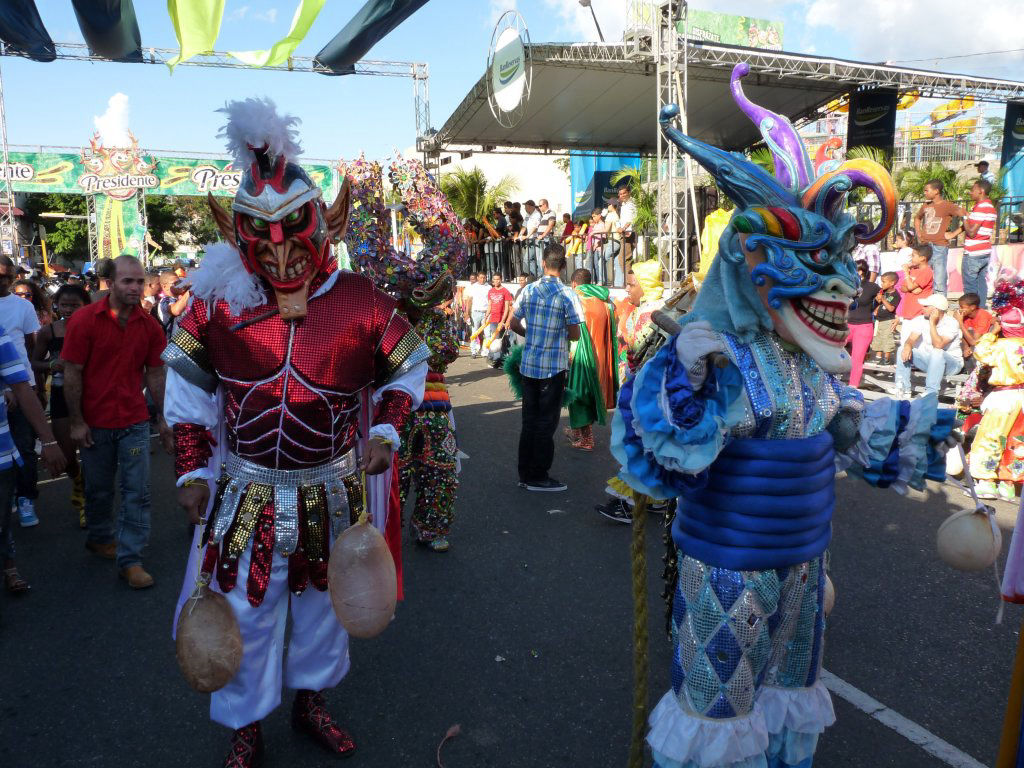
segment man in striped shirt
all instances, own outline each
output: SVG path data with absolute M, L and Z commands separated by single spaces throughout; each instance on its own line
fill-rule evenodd
M 953 240 L 962 232 L 966 233 L 965 245 L 961 265 L 961 271 L 965 293 L 975 293 L 979 296 L 981 308 L 986 307 L 987 289 L 987 281 L 986 274 L 992 250 L 992 234 L 996 225 L 997 216 L 995 207 L 989 197 L 991 185 L 986 179 L 978 179 L 971 188 L 970 195 L 974 204 L 966 219 L 958 230 L 947 235 L 947 239 Z

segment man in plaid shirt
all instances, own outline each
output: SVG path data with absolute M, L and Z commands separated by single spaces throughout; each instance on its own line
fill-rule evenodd
M 568 344 L 580 338 L 581 314 L 574 293 L 558 279 L 565 266 L 564 249 L 555 243 L 545 247 L 542 279 L 524 286 L 516 302 L 510 324 L 512 331 L 526 337 L 520 370 L 523 382 L 522 426 L 519 444 L 519 485 L 533 491 L 564 491 L 566 486 L 548 475 L 554 456 L 554 436 L 560 417 L 569 361 Z

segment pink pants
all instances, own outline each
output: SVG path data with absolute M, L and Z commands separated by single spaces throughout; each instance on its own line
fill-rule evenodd
M 855 388 L 859 387 L 862 375 L 864 359 L 872 341 L 874 332 L 874 323 L 849 324 L 852 363 L 849 380 L 849 385 Z

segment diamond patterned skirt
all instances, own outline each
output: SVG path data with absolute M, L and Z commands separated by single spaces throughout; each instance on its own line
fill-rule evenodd
M 761 571 L 734 571 L 709 565 L 688 556 L 680 556 L 672 622 L 673 634 L 672 689 L 652 715 L 653 733 L 665 729 L 654 724 L 665 716 L 688 734 L 677 733 L 678 740 L 689 745 L 680 748 L 691 757 L 697 741 L 717 742 L 723 761 L 669 760 L 652 740 L 657 763 L 668 768 L 715 765 L 743 768 L 810 766 L 819 733 L 834 720 L 827 692 L 818 680 L 822 662 L 824 621 L 823 598 L 825 576 L 822 557 L 786 568 Z M 741 739 L 729 739 L 730 734 L 748 734 Z

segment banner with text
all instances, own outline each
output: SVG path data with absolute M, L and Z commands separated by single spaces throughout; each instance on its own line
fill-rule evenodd
M 847 140 L 847 152 L 854 147 L 868 146 L 882 150 L 890 160 L 893 156 L 898 101 L 899 97 L 898 91 L 889 89 L 874 89 L 853 92 L 850 97 L 849 120 Z
M 1011 102 L 1006 104 L 1006 111 L 1001 162 L 1001 167 L 1004 171 L 1002 182 L 1007 197 L 1017 197 L 1024 196 L 1024 103 L 1016 102 Z
M 9 151 L 9 164 L 0 163 L 0 172 L 7 175 L 15 192 L 35 193 L 102 194 L 115 199 L 127 200 L 141 190 L 144 194 L 202 196 L 211 193 L 216 196 L 233 196 L 239 185 L 242 171 L 234 168 L 229 160 L 192 158 L 148 157 L 126 150 L 111 150 L 108 155 Z M 322 188 L 326 202 L 331 203 L 335 190 L 336 171 L 328 165 L 302 165 L 314 182 Z

